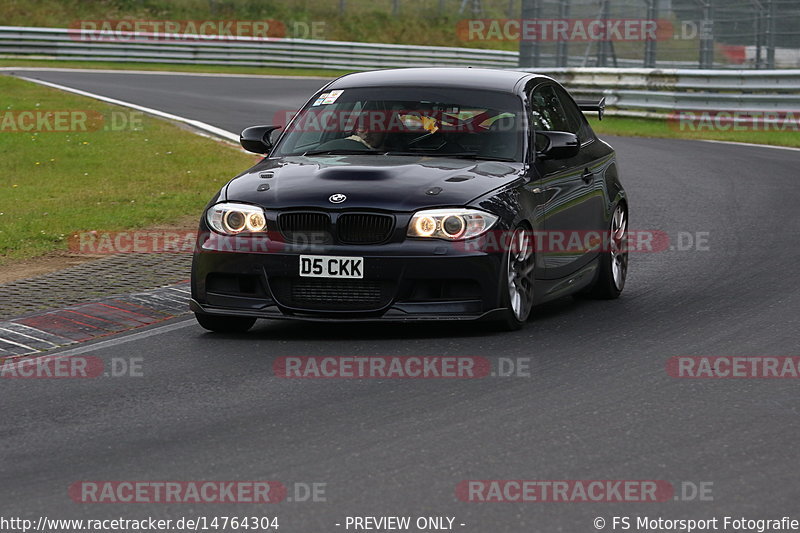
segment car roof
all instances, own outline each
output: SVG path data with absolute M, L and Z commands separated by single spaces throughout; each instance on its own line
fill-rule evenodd
M 546 77 L 527 72 L 508 70 L 477 68 L 409 68 L 378 70 L 345 75 L 333 81 L 325 89 L 340 89 L 370 87 L 448 87 L 466 89 L 480 89 L 516 93 L 520 81 L 535 78 L 547 79 Z

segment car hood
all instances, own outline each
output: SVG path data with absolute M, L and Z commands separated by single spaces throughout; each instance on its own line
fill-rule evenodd
M 424 207 L 465 205 L 472 200 L 518 179 L 523 175 L 523 164 L 436 157 L 367 155 L 349 155 L 345 156 L 297 156 L 265 159 L 251 169 L 235 178 L 228 184 L 225 194 L 227 200 L 257 204 L 269 209 L 281 209 L 303 207 L 334 209 L 368 208 L 395 211 L 412 211 Z M 330 202 L 331 195 L 345 195 L 347 199 L 339 203 Z

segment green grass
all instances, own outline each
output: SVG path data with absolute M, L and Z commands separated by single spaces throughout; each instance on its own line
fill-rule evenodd
M 188 215 L 198 215 L 208 200 L 230 177 L 253 164 L 255 159 L 228 145 L 200 137 L 173 124 L 132 111 L 5 76 L 0 76 L 0 92 L 3 96 L 0 117 L 7 119 L 9 112 L 31 110 L 57 111 L 62 110 L 85 111 L 141 122 L 139 130 L 107 131 L 102 128 L 94 131 L 9 132 L 8 122 L 0 133 L 0 250 L 0 262 L 38 256 L 54 250 L 66 249 L 68 236 L 81 231 L 116 231 L 171 223 Z
M 426 45 L 497 49 L 514 51 L 519 49 L 519 42 L 514 40 L 470 40 L 456 30 L 460 20 L 477 18 L 484 19 L 519 18 L 521 2 L 505 0 L 481 0 L 482 14 L 472 15 L 470 1 L 464 11 L 460 12 L 462 0 L 399 0 L 399 12 L 393 13 L 393 0 L 345 0 L 345 12 L 339 10 L 340 0 L 3 0 L 0 4 L 0 19 L 4 25 L 58 27 L 67 27 L 73 22 L 83 20 L 117 20 L 127 18 L 139 20 L 275 20 L 284 23 L 287 37 L 345 41 Z M 700 42 L 696 39 L 668 39 L 658 42 L 659 58 L 663 60 L 698 60 Z M 619 42 L 614 44 L 620 58 L 643 58 L 644 45 L 640 42 Z M 590 1 L 572 7 L 572 18 L 589 18 L 597 16 L 597 8 Z M 587 43 L 577 42 L 570 45 L 570 54 L 579 56 L 585 53 Z M 543 43 L 543 53 L 555 53 L 555 43 Z M 544 18 L 555 18 L 555 9 L 551 6 L 545 10 Z M 318 23 L 317 34 L 308 35 L 312 23 Z M 717 54 L 715 59 L 724 61 L 723 54 Z M 509 5 L 515 8 L 509 15 Z
M 401 11 L 396 15 L 392 15 L 391 0 L 347 0 L 345 13 L 339 12 L 339 0 L 79 0 L 4 0 L 0 5 L 0 19 L 6 25 L 57 27 L 68 27 L 71 22 L 81 20 L 117 20 L 125 18 L 144 20 L 275 20 L 284 23 L 288 37 L 351 41 L 497 48 L 514 50 L 518 48 L 518 42 L 480 42 L 462 41 L 456 33 L 456 23 L 463 18 L 472 18 L 470 12 L 458 13 L 460 0 L 449 0 L 445 11 L 438 11 L 438 0 L 401 0 Z M 485 0 L 485 17 L 505 17 L 508 0 Z M 308 35 L 309 23 L 323 23 L 316 35 Z
M 704 128 L 693 131 L 685 129 L 681 130 L 678 125 L 665 120 L 615 117 L 606 116 L 602 122 L 590 117 L 590 122 L 595 132 L 601 135 L 611 135 L 641 137 L 716 140 L 793 147 L 800 147 L 800 132 L 791 130 L 785 131 L 723 131 Z
M 285 76 L 310 76 L 332 78 L 337 77 L 352 71 L 299 68 L 263 67 L 256 67 L 209 65 L 157 64 L 150 63 L 78 61 L 72 61 L 0 58 L 0 67 L 69 68 L 138 70 L 207 73 L 247 74 Z

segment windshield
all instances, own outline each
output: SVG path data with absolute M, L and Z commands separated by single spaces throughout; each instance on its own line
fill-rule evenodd
M 324 91 L 320 93 L 299 113 L 287 133 L 273 152 L 271 156 L 330 154 L 417 154 L 508 161 L 522 161 L 523 149 L 524 115 L 521 100 L 512 94 L 478 90 L 427 88 L 362 88 Z

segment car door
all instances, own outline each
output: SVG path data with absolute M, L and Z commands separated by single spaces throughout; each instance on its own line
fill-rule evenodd
M 545 268 L 544 278 L 553 280 L 568 277 L 591 262 L 597 256 L 597 251 L 585 246 L 587 232 L 599 230 L 598 221 L 602 219 L 603 200 L 602 191 L 596 178 L 602 163 L 593 149 L 594 137 L 575 103 L 561 87 L 552 82 L 546 82 L 533 88 L 529 97 L 532 128 L 537 151 L 545 147 L 541 146 L 544 136 L 536 135 L 536 131 L 563 131 L 576 134 L 582 146 L 576 156 L 561 160 L 537 158 L 534 164 L 540 179 L 538 183 L 544 200 L 543 209 L 543 227 L 545 231 L 537 240 L 537 248 Z

